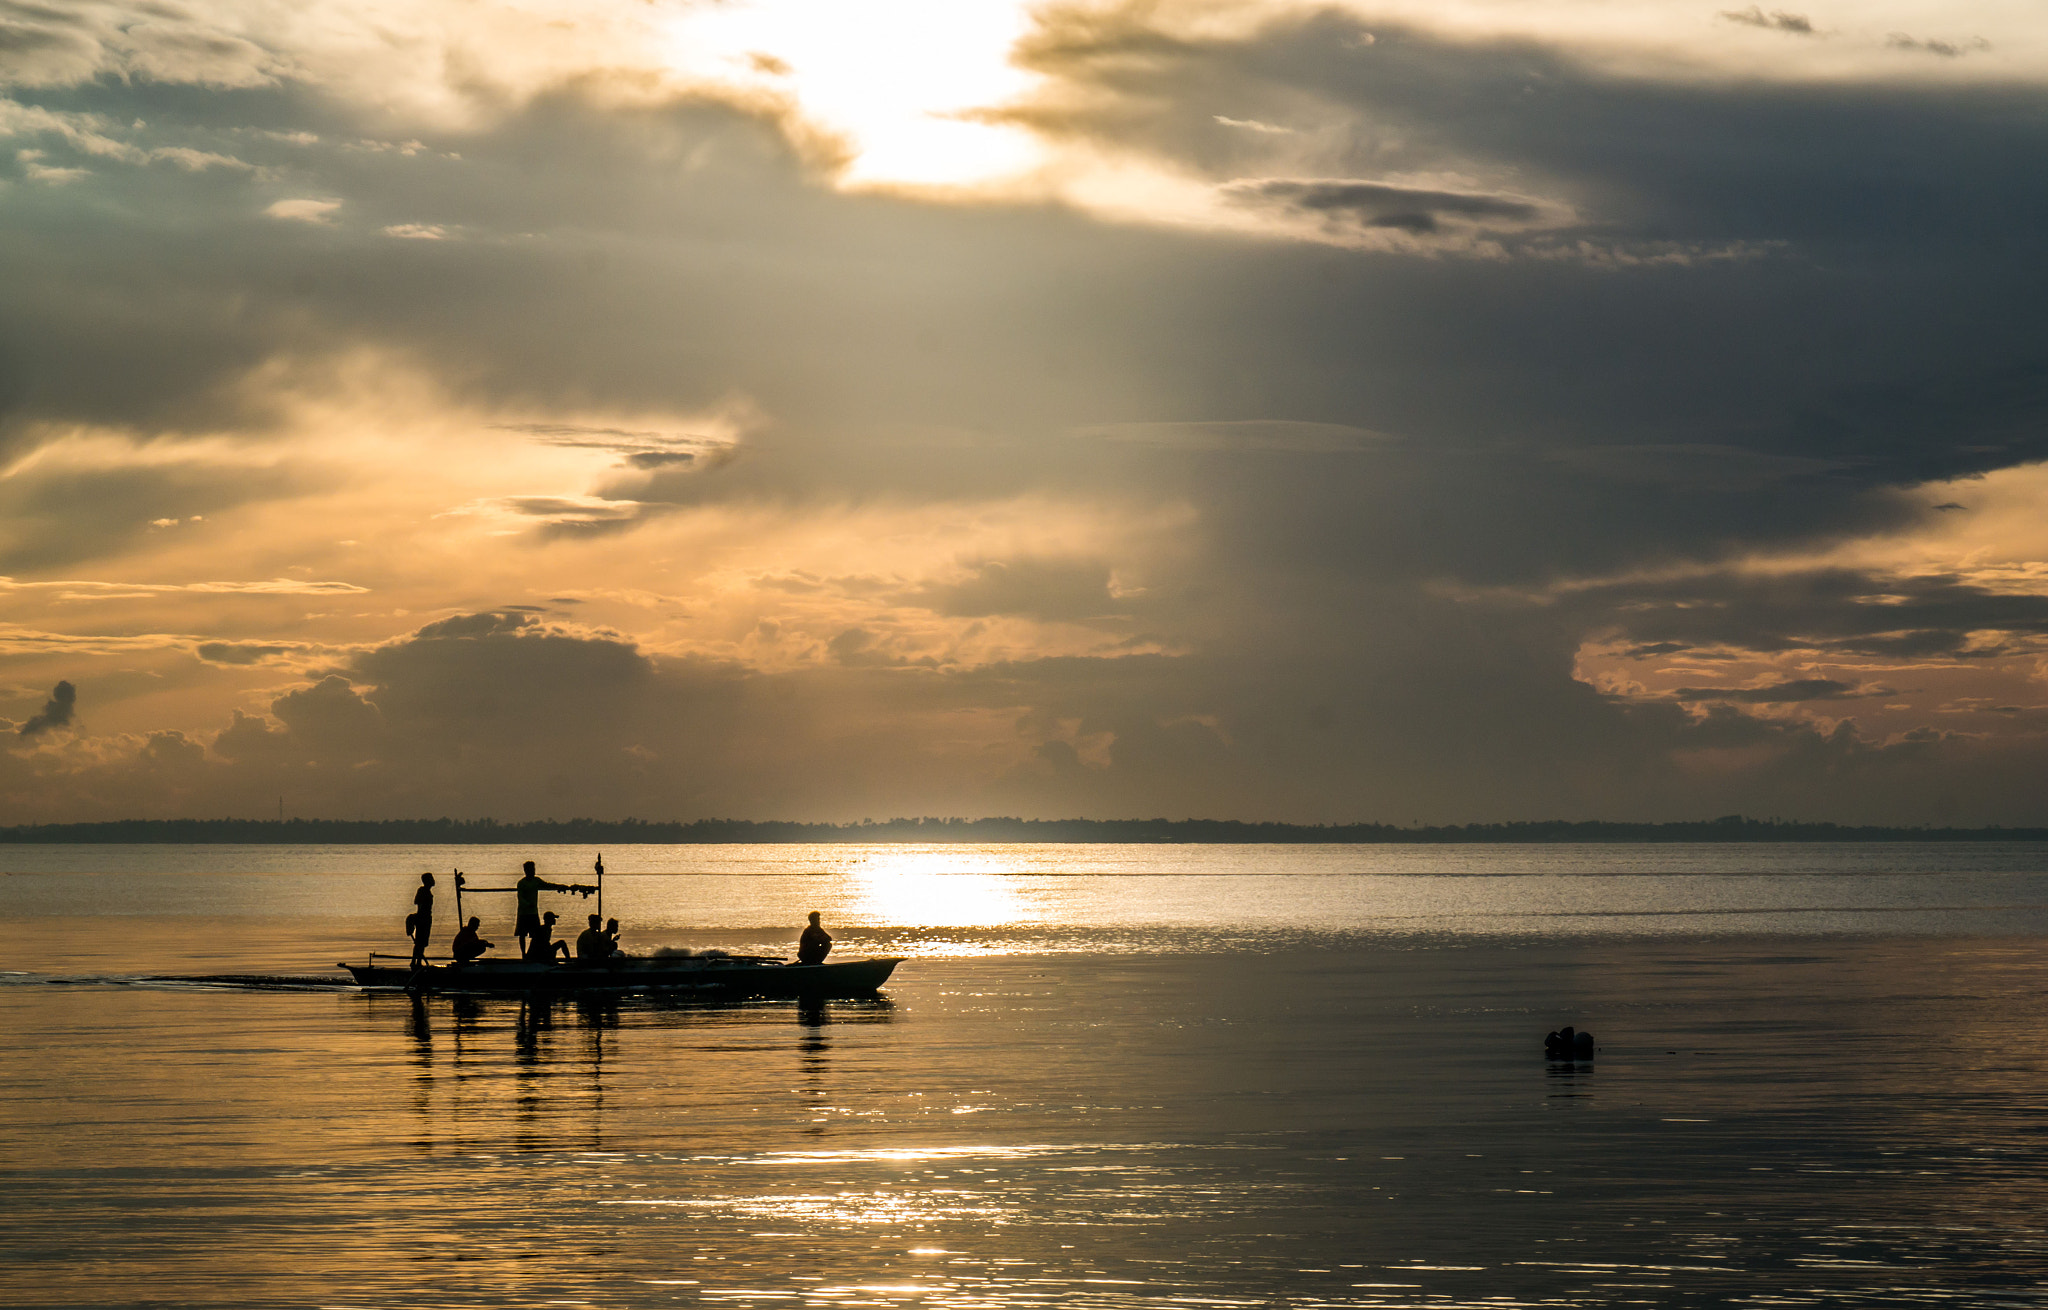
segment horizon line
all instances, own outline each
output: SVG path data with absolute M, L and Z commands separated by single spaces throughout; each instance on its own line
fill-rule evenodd
M 0 844 L 155 842 L 254 844 L 265 838 L 287 844 L 344 840 L 373 844 L 476 844 L 606 842 L 625 844 L 782 844 L 941 839 L 1028 844 L 1363 844 L 1609 841 L 2048 841 L 2048 827 L 1877 825 L 1727 815 L 1707 820 L 1512 820 L 1402 826 L 1373 821 L 1310 824 L 1270 820 L 1183 818 L 1118 819 L 920 816 L 844 822 L 707 818 L 691 820 L 600 819 L 310 818 L 130 818 L 0 826 Z

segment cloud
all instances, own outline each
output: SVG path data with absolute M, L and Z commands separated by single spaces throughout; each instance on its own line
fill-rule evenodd
M 1111 569 L 1099 561 L 1043 559 L 1025 559 L 1009 561 L 983 561 L 973 565 L 965 579 L 925 588 L 918 601 L 945 615 L 976 617 L 1013 614 L 1051 621 L 1095 621 L 1127 611 L 1130 606 L 1111 593 Z
M 251 467 L 245 462 L 212 458 L 213 452 L 192 452 L 188 458 L 167 447 L 144 453 L 124 443 L 68 448 L 61 442 L 42 447 L 37 458 L 0 473 L 0 570 L 48 570 L 111 556 L 161 532 L 160 520 L 173 518 L 187 527 L 238 506 L 288 495 L 299 483 L 299 470 L 287 466 Z M 247 588 L 277 585 L 269 583 L 217 583 L 210 586 Z M 81 592 L 103 584 L 84 584 Z
M 1558 451 L 1556 459 L 1603 478 L 1625 483 L 1661 483 L 1708 491 L 1752 491 L 1790 480 L 1811 480 L 1852 468 L 1847 462 L 1752 450 L 1723 445 L 1646 443 L 1615 446 L 1594 446 Z
M 240 159 L 215 152 L 178 146 L 152 148 L 149 153 L 150 159 L 167 161 L 188 172 L 201 172 L 216 168 L 237 171 L 254 171 L 254 166 Z
M 304 648 L 295 645 L 255 642 L 229 642 L 212 641 L 199 643 L 195 648 L 195 653 L 200 659 L 209 663 L 234 666 L 256 665 L 298 653 Z
M 1716 701 L 1746 704 L 1784 704 L 1845 699 L 1850 697 L 1895 694 L 1884 688 L 1864 690 L 1857 684 L 1822 678 L 1807 678 L 1790 680 L 1759 687 L 1735 688 L 1680 688 L 1671 693 L 1674 699 L 1684 702 Z
M 18 730 L 19 737 L 30 738 L 71 725 L 75 715 L 77 695 L 75 687 L 69 681 L 58 681 L 43 708 L 21 724 Z
M 0 591 L 56 593 L 63 600 L 118 599 L 146 595 L 192 594 L 334 596 L 366 593 L 369 589 L 346 581 L 281 578 L 250 581 L 199 581 L 184 583 L 147 583 L 92 580 L 23 580 L 0 576 Z
M 2026 639 L 2048 636 L 2048 594 L 2017 593 L 1978 584 L 1956 574 L 1898 575 L 1837 568 L 1748 574 L 1734 570 L 1693 571 L 1666 578 L 1594 584 L 1560 598 L 1575 614 L 1604 616 L 1636 646 L 1669 643 L 1680 649 L 1719 646 L 1755 653 L 1806 652 L 1886 658 L 1983 657 L 1998 648 L 1986 635 Z
M 1894 31 L 1887 35 L 1886 44 L 1891 48 L 1927 54 L 1952 59 L 1976 52 L 1988 51 L 1992 47 L 1989 42 L 1980 37 L 1966 42 L 1952 42 L 1943 40 L 1918 38 L 1906 33 Z
M 674 469 L 692 466 L 701 471 L 717 467 L 735 455 L 739 437 L 733 432 L 688 433 L 562 423 L 525 422 L 493 425 L 499 430 L 523 433 L 545 444 L 573 449 L 603 450 L 618 454 L 629 468 L 648 471 Z M 722 414 L 713 419 L 717 426 L 748 422 L 751 416 L 744 413 L 748 408 L 743 402 L 727 407 L 743 415 Z
M 320 224 L 330 222 L 333 214 L 343 206 L 341 200 L 309 198 L 288 198 L 275 201 L 263 210 L 266 215 L 281 220 Z
M 1767 13 L 1755 5 L 1746 9 L 1721 11 L 1720 17 L 1727 21 L 1738 24 L 1799 35 L 1816 35 L 1816 30 L 1807 15 L 1778 10 Z
M 1296 129 L 1255 120 L 1239 119 L 1220 114 L 1214 116 L 1214 121 L 1222 125 L 1268 135 L 1292 135 Z
M 1983 712 L 1983 740 L 1908 738 L 1948 702 L 2029 705 L 2048 582 L 1991 564 L 2040 560 L 2025 503 L 1950 483 L 2048 458 L 2037 178 L 2011 164 L 2048 149 L 2022 43 L 1998 30 L 1998 59 L 1910 60 L 1867 39 L 1768 40 L 1721 19 L 1676 28 L 1694 65 L 1533 9 L 1443 29 L 1324 8 L 1121 5 L 1038 11 L 1016 52 L 1029 85 L 992 117 L 1059 160 L 1028 193 L 847 192 L 839 154 L 806 137 L 792 99 L 811 66 L 732 68 L 759 96 L 715 95 L 646 66 L 633 11 L 542 6 L 464 16 L 411 10 L 374 46 L 349 5 L 314 32 L 213 9 L 177 22 L 233 42 L 187 51 L 186 82 L 150 77 L 100 8 L 40 19 L 31 74 L 10 83 L 0 259 L 0 558 L 15 579 L 0 650 L 16 686 L 86 685 L 98 737 L 8 756 L 7 805 L 274 807 L 277 787 L 369 812 L 844 814 L 925 810 L 1429 818 L 1718 812 L 1929 813 L 1953 777 L 1969 814 L 2036 815 L 2037 719 Z M 91 177 L 33 185 L 13 150 Z M 339 206 L 289 222 L 263 212 L 282 196 Z M 1766 701 L 1813 681 L 1860 694 Z M 186 168 L 174 149 L 247 162 Z
M 1473 229 L 1500 228 L 1518 230 L 1535 224 L 1546 215 L 1543 205 L 1515 195 L 1452 191 L 1366 180 L 1269 178 L 1233 181 L 1219 189 L 1229 203 L 1309 217 L 1331 225 L 1363 230 L 1395 230 L 1415 236 L 1432 236 L 1450 228 Z
M 1259 452 L 1333 454 L 1369 451 L 1396 440 L 1387 434 L 1342 424 L 1275 419 L 1259 420 L 1124 423 L 1095 425 L 1074 430 L 1074 436 L 1114 444 L 1193 452 Z

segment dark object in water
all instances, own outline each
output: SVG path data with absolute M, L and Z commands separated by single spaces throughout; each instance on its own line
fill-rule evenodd
M 1594 1057 L 1595 1047 L 1594 1036 L 1589 1032 L 1578 1031 L 1568 1025 L 1547 1035 L 1544 1044 L 1546 1056 L 1552 1059 L 1575 1060 L 1589 1060 Z
M 368 965 L 341 964 L 360 987 L 428 992 L 487 993 L 660 993 L 729 998 L 754 997 L 856 997 L 874 994 L 887 980 L 900 958 L 867 959 L 816 965 L 791 965 L 709 953 L 695 956 L 561 962 L 487 959 L 459 965 L 432 963 L 416 969 L 395 964 L 379 965 L 374 955 Z

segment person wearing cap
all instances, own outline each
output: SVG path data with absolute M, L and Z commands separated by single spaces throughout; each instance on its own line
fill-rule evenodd
M 569 955 L 569 944 L 553 940 L 554 925 L 559 916 L 552 910 L 542 915 L 539 922 L 526 937 L 524 956 L 527 961 L 550 962 L 558 952 L 565 960 Z

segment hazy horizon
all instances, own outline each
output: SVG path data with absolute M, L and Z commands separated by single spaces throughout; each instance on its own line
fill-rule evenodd
M 838 823 L 876 814 L 1177 815 L 1292 822 L 1483 823 L 1554 813 L 1633 823 L 1750 812 L 1849 824 L 2048 825 L 2048 225 L 2048 10 L 1999 0 L 1777 10 L 1655 0 L 1013 3 L 545 0 L 520 5 L 116 1 L 0 13 L 0 825 L 210 813 L 746 815 Z

